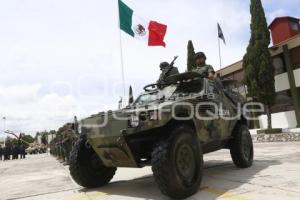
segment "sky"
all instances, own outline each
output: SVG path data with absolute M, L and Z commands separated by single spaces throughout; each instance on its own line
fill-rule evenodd
M 195 0 L 124 0 L 139 16 L 158 21 L 168 26 L 166 38 L 166 48 L 160 47 L 147 47 L 143 42 L 137 41 L 119 30 L 117 1 L 105 0 L 0 0 L 0 130 L 7 129 L 17 132 L 22 132 L 33 134 L 37 131 L 57 129 L 65 123 L 72 121 L 75 114 L 80 119 L 99 112 L 117 108 L 119 99 L 123 95 L 122 84 L 120 47 L 122 47 L 126 90 L 132 85 L 135 97 L 141 93 L 144 85 L 155 82 L 159 75 L 159 63 L 163 61 L 171 61 L 174 56 L 179 56 L 176 65 L 181 73 L 186 70 L 187 41 L 192 40 L 197 51 L 204 51 L 208 58 L 207 63 L 212 64 L 217 71 L 220 67 L 218 53 L 217 24 L 219 22 L 223 30 L 227 43 L 226 45 L 221 44 L 222 60 L 222 67 L 226 66 L 240 60 L 244 54 L 250 37 L 250 24 L 249 1 L 241 0 L 219 0 L 215 1 Z M 300 17 L 300 0 L 262 0 L 266 13 L 268 24 L 277 16 L 288 16 Z M 5 116 L 6 120 L 1 119 Z

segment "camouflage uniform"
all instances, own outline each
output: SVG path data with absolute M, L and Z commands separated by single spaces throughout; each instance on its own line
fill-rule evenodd
M 213 74 L 215 73 L 214 69 L 211 65 L 203 64 L 205 65 L 196 66 L 193 71 L 194 72 L 196 72 L 200 74 L 206 76 L 204 77 L 208 77 L 209 73 L 213 73 Z
M 165 62 L 163 62 L 160 64 L 160 68 L 162 72 L 161 73 L 157 82 L 157 84 L 164 84 L 167 77 L 174 75 L 180 74 L 179 73 L 178 68 L 176 67 L 170 66 L 169 63 Z
M 63 126 L 59 128 L 56 134 L 56 136 L 51 142 L 50 147 L 50 151 L 51 155 L 55 156 L 56 158 L 65 164 L 68 164 L 69 162 L 70 153 L 71 153 L 73 146 L 74 142 L 77 140 L 76 129 L 75 131 L 76 126 L 77 125 L 72 123 L 68 123 Z
M 0 160 L 2 160 L 3 150 L 1 146 L 0 147 Z
M 58 140 L 56 144 L 57 144 L 58 153 L 57 157 L 59 161 L 60 160 L 62 162 L 66 161 L 65 160 L 65 158 L 62 146 L 62 142 L 63 138 L 61 133 L 59 129 L 59 131 L 57 135 Z
M 196 65 L 197 66 L 193 67 L 193 70 L 191 71 L 196 72 L 204 76 L 205 77 L 209 78 L 210 73 L 215 74 L 214 68 L 210 65 L 208 65 L 205 63 L 206 59 L 206 55 L 202 52 L 197 52 L 199 53 L 196 53 L 194 57 L 194 61 Z M 202 59 L 202 64 L 197 63 L 198 58 L 199 59 Z
M 72 124 L 67 124 L 64 126 L 64 130 L 62 134 L 63 136 L 63 140 L 62 144 L 65 158 L 65 160 L 68 164 L 69 160 L 70 154 L 72 150 L 73 142 L 75 133 L 72 127 Z

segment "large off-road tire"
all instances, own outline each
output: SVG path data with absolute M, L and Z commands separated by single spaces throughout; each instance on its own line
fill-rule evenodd
M 116 168 L 108 167 L 104 166 L 101 160 L 97 155 L 93 149 L 86 143 L 86 139 L 82 136 L 76 143 L 70 155 L 70 165 L 69 167 L 70 173 L 75 182 L 80 185 L 87 188 L 93 188 L 102 186 L 108 184 L 115 174 Z
M 196 193 L 199 189 L 202 178 L 203 168 L 203 157 L 202 150 L 198 141 L 195 135 L 194 130 L 187 126 L 183 125 L 173 129 L 170 138 L 165 141 L 162 141 L 154 150 L 152 154 L 152 169 L 154 176 L 159 188 L 163 194 L 175 199 L 181 199 L 186 198 Z
M 239 122 L 233 132 L 233 139 L 231 140 L 230 147 L 230 151 L 232 159 L 235 165 L 240 168 L 246 168 L 250 167 L 253 163 L 254 152 L 253 149 L 253 144 L 252 140 L 251 135 L 247 126 Z

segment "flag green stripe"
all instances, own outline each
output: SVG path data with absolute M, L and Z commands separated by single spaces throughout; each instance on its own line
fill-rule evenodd
M 120 0 L 118 0 L 119 6 L 119 11 L 120 25 L 120 29 L 122 30 L 133 37 L 134 37 L 134 33 L 132 29 L 131 30 L 132 25 L 132 22 L 133 10 Z

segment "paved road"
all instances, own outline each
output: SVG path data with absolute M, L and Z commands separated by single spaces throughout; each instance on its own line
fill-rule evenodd
M 255 144 L 255 161 L 253 167 L 246 169 L 239 169 L 235 168 L 231 161 L 228 150 L 224 150 L 214 153 L 209 154 L 205 156 L 205 164 L 204 179 L 198 193 L 189 199 L 206 200 L 222 199 L 237 200 L 249 200 L 253 199 L 257 200 L 287 200 L 291 199 L 300 200 L 300 143 L 266 143 L 264 144 Z M 69 176 L 68 169 L 57 162 L 53 157 L 45 155 L 39 155 L 37 156 L 30 156 L 25 160 L 21 160 L 4 162 L 0 162 L 0 199 L 41 200 L 98 200 L 107 199 L 112 200 L 143 199 L 152 200 L 168 199 L 161 195 L 154 182 L 150 168 L 136 169 L 119 169 L 111 184 L 103 188 L 99 188 L 92 190 L 87 190 L 80 187 L 73 182 Z

